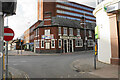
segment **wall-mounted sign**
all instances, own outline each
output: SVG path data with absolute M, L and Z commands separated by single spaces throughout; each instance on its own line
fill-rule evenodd
M 50 35 L 42 35 L 42 39 L 54 39 L 54 35 L 52 34 Z
M 107 7 L 105 8 L 107 8 L 107 12 L 111 12 L 117 10 L 119 10 L 120 8 L 120 2 L 118 2 L 118 3 L 111 5 Z

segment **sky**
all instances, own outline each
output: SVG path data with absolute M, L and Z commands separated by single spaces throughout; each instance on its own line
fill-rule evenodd
M 37 0 L 17 0 L 17 4 L 16 15 L 10 16 L 5 18 L 4 24 L 5 26 L 9 26 L 10 28 L 14 30 L 15 34 L 15 35 L 14 39 L 19 38 L 22 34 L 23 36 L 24 31 L 26 30 L 31 26 L 37 21 Z M 87 5 L 93 7 L 95 7 L 96 3 L 95 1 L 97 0 L 70 0 L 68 1 L 73 1 L 78 3 Z M 7 18 L 8 20 L 8 25 L 7 22 Z

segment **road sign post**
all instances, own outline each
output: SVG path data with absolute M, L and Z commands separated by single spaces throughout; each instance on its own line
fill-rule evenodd
M 6 78 L 8 78 L 8 41 L 12 40 L 14 36 L 14 31 L 10 28 L 6 27 L 5 29 L 4 27 L 4 39 L 6 42 L 6 47 L 5 51 L 6 55 Z

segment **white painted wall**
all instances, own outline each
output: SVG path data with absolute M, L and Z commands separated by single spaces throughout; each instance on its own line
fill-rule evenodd
M 101 10 L 96 13 L 96 20 L 97 24 L 99 27 L 99 31 L 100 39 L 98 39 L 98 60 L 104 62 L 105 63 L 109 63 L 110 64 L 111 53 L 111 49 L 110 34 L 110 30 L 109 17 L 108 18 L 106 11 L 105 13 L 104 9 Z

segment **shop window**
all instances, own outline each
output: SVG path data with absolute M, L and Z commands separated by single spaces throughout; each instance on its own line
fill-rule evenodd
M 59 38 L 58 45 L 60 49 L 62 45 L 62 40 L 60 39 Z
M 76 39 L 75 43 L 76 41 L 76 47 L 83 47 L 83 40 L 81 39 Z
M 90 39 L 86 42 L 88 43 L 88 47 L 93 47 L 94 45 L 94 41 L 91 39 Z
M 44 48 L 44 40 L 41 40 L 41 48 Z
M 55 40 L 51 40 L 51 48 L 55 48 Z

